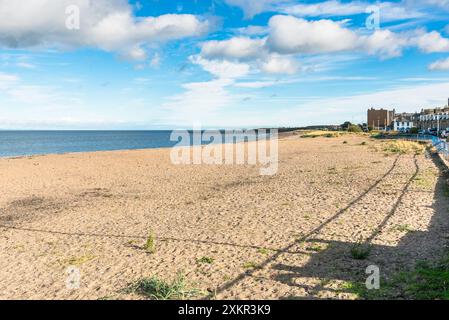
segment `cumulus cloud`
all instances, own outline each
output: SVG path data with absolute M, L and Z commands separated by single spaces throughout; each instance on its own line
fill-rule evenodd
M 297 56 L 331 54 L 344 52 L 374 55 L 382 59 L 392 58 L 401 56 L 404 50 L 411 47 L 416 47 L 425 53 L 442 52 L 449 52 L 449 39 L 444 37 L 437 31 L 427 32 L 423 30 L 418 30 L 398 33 L 387 29 L 377 30 L 370 34 L 361 34 L 349 28 L 342 22 L 327 19 L 315 20 L 309 20 L 292 16 L 280 15 L 275 15 L 268 21 L 268 33 L 264 38 L 256 37 L 252 38 L 239 36 L 224 40 L 207 41 L 201 45 L 200 57 L 210 60 L 220 60 L 238 62 L 244 62 L 253 66 L 257 70 L 267 73 L 275 73 L 292 74 L 301 69 L 297 60 Z
M 261 70 L 267 73 L 274 74 L 293 74 L 297 73 L 300 67 L 298 62 L 294 59 L 290 57 L 275 55 L 271 55 L 267 60 L 261 64 Z
M 273 74 L 296 74 L 301 68 L 295 55 L 306 55 L 327 54 L 345 52 L 361 52 L 386 58 L 400 56 L 403 48 L 408 45 L 408 39 L 388 30 L 378 30 L 370 35 L 359 35 L 354 31 L 347 28 L 341 23 L 326 19 L 311 21 L 291 16 L 275 15 L 268 22 L 268 34 L 265 38 L 235 37 L 225 40 L 218 40 L 208 41 L 202 44 L 200 57 L 204 60 L 202 64 L 204 69 L 204 61 L 227 61 L 238 63 L 244 62 L 253 66 L 255 70 Z
M 415 38 L 416 43 L 419 48 L 423 51 L 427 53 L 444 52 L 449 52 L 449 39 L 443 37 L 440 33 L 436 31 L 431 32 L 422 34 Z
M 0 0 L 0 46 L 8 48 L 28 48 L 32 47 L 57 48 L 74 48 L 82 46 L 88 46 L 119 53 L 128 58 L 139 60 L 146 59 L 145 46 L 153 42 L 161 42 L 199 35 L 207 31 L 208 23 L 195 16 L 187 14 L 169 14 L 156 17 L 135 17 L 132 8 L 126 0 L 60 0 L 56 1 L 46 0 L 28 0 L 16 1 Z M 65 12 L 69 6 L 79 8 L 80 20 L 79 30 L 67 28 L 66 23 L 72 15 L 76 15 L 76 11 Z
M 409 44 L 409 40 L 405 37 L 405 38 L 388 30 L 378 30 L 369 36 L 362 36 L 359 41 L 361 42 L 361 46 L 367 53 L 380 56 L 382 58 L 389 58 L 394 57 L 401 56 L 403 48 Z
M 278 15 L 271 18 L 269 22 L 270 31 L 268 43 L 272 51 L 283 54 L 302 53 L 323 53 L 336 52 L 354 49 L 356 44 L 357 38 L 356 34 L 352 31 L 341 26 L 340 24 L 330 20 L 309 21 L 289 16 Z
M 216 40 L 205 42 L 201 47 L 201 55 L 206 58 L 211 59 L 240 59 L 238 60 L 253 59 L 259 57 L 264 50 L 265 43 L 265 39 L 253 39 L 245 37 L 236 37 L 228 40 L 216 41 Z
M 439 60 L 429 65 L 429 70 L 434 71 L 449 71 L 449 58 L 446 59 L 440 60 Z

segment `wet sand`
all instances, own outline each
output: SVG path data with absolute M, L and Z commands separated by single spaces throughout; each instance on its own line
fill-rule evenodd
M 279 143 L 280 156 L 279 173 L 273 176 L 260 176 L 258 167 L 250 166 L 172 165 L 168 149 L 105 152 L 39 156 L 16 159 L 0 159 L 0 299 L 143 299 L 139 295 L 124 291 L 132 282 L 145 277 L 155 276 L 170 281 L 179 272 L 184 273 L 190 285 L 205 291 L 201 297 L 223 299 L 300 299 L 327 298 L 352 299 L 357 296 L 345 290 L 348 282 L 364 283 L 366 266 L 379 265 L 383 278 L 410 268 L 419 260 L 439 258 L 446 246 L 449 222 L 449 201 L 445 194 L 445 182 L 435 161 L 429 155 L 386 155 L 371 148 L 379 142 L 360 136 L 333 138 L 303 139 L 296 135 L 287 135 Z M 367 260 L 354 260 L 350 250 L 356 242 L 371 243 L 373 248 Z M 77 290 L 68 289 L 66 283 L 68 266 L 77 266 L 81 273 L 81 287 Z M 156 253 L 150 254 L 143 249 L 149 231 L 156 236 Z M 213 263 L 198 263 L 202 257 L 213 258 Z

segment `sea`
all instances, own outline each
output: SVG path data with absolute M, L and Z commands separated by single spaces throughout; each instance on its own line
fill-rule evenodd
M 79 152 L 109 151 L 160 148 L 169 148 L 176 145 L 179 141 L 171 141 L 170 137 L 173 131 L 165 131 L 0 131 L 0 157 L 7 158 L 37 155 L 70 153 Z M 253 135 L 249 140 L 256 139 Z M 204 144 L 211 142 L 201 142 Z

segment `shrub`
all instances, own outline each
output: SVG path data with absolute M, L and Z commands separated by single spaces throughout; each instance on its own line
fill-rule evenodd
M 362 129 L 361 127 L 357 125 L 351 124 L 348 128 L 348 132 L 356 133 L 360 133 L 364 131 Z

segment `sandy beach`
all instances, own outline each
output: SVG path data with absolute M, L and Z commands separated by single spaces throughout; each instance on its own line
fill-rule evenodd
M 261 177 L 257 166 L 173 165 L 170 161 L 170 149 L 162 149 L 37 156 L 13 159 L 0 159 L 0 299 L 145 299 L 139 294 L 125 290 L 130 284 L 140 279 L 153 276 L 170 281 L 181 271 L 191 286 L 201 290 L 200 298 L 225 299 L 353 299 L 358 297 L 347 289 L 349 283 L 365 283 L 367 265 L 378 265 L 382 276 L 388 278 L 396 272 L 411 269 L 418 260 L 434 260 L 443 254 L 449 233 L 449 204 L 442 172 L 435 159 L 427 154 L 385 154 L 372 147 L 382 142 L 362 136 L 306 139 L 293 135 L 283 137 L 279 143 L 280 159 L 278 175 Z M 366 260 L 357 260 L 351 256 L 351 249 L 357 241 L 373 244 L 372 251 Z M 67 269 L 70 265 L 80 269 L 81 284 L 79 289 L 73 290 L 66 287 Z M 150 231 L 154 234 L 156 253 L 149 253 L 143 248 Z

